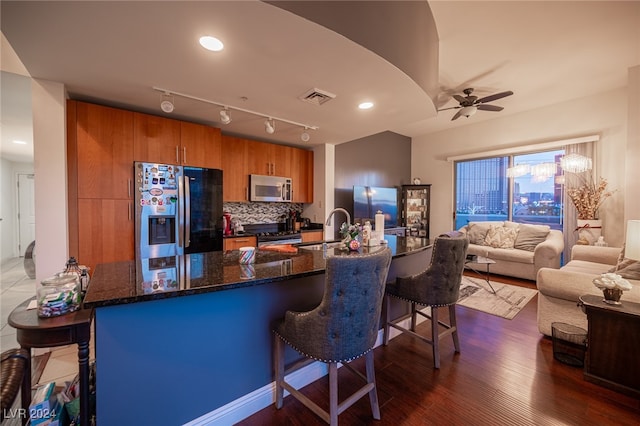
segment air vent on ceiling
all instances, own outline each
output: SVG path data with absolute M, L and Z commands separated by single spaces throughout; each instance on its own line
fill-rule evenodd
M 304 94 L 299 97 L 302 101 L 310 103 L 316 105 L 321 105 L 332 99 L 333 99 L 337 96 L 329 92 L 325 91 L 315 88 L 313 88 Z

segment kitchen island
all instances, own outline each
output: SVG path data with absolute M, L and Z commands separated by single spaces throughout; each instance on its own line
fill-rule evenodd
M 286 310 L 309 310 L 320 302 L 324 288 L 325 256 L 350 254 L 339 249 L 315 250 L 299 248 L 297 253 L 282 253 L 259 250 L 252 268 L 238 265 L 238 251 L 202 253 L 159 264 L 147 265 L 125 262 L 98 265 L 83 303 L 95 310 L 96 404 L 97 425 L 126 424 L 231 424 L 268 405 L 272 400 L 272 322 L 283 316 Z M 416 273 L 427 267 L 431 254 L 431 241 L 422 238 L 385 236 L 393 255 L 388 279 Z M 297 382 L 301 386 L 325 374 L 318 365 L 311 365 Z M 286 363 L 298 359 L 298 354 L 292 350 L 286 353 Z M 155 268 L 164 271 L 148 281 L 148 273 Z M 364 251 L 380 250 L 381 246 L 360 249 Z M 392 313 L 402 311 L 400 306 L 392 307 Z

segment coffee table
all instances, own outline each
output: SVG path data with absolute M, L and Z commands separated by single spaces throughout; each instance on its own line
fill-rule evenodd
M 490 280 L 490 265 L 496 263 L 495 261 L 487 257 L 474 255 L 472 258 L 467 257 L 465 261 L 464 268 L 471 270 L 481 276 L 486 282 L 489 287 L 490 287 L 493 294 L 497 294 L 495 290 L 492 286 Z M 481 272 L 471 265 L 486 265 L 486 272 Z

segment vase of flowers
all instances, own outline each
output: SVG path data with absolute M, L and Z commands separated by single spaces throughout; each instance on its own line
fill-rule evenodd
M 594 285 L 603 291 L 604 298 L 603 302 L 610 304 L 619 305 L 621 304 L 620 300 L 623 291 L 631 290 L 632 288 L 630 283 L 620 275 L 613 273 L 604 273 L 593 280 Z
M 341 226 L 339 232 L 342 237 L 342 241 L 349 250 L 356 251 L 360 248 L 359 233 L 360 235 L 360 226 L 358 223 L 354 224 L 349 224 L 345 222 Z
M 614 191 L 607 191 L 607 181 L 601 177 L 597 183 L 589 177 L 583 178 L 577 186 L 567 188 L 567 194 L 576 208 L 578 216 L 577 221 L 577 230 L 579 234 L 579 243 L 593 245 L 601 235 L 602 222 L 598 217 L 598 211 L 603 202 L 612 195 Z

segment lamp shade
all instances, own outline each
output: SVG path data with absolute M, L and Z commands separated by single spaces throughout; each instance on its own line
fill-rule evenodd
M 625 247 L 625 257 L 631 259 L 636 260 L 640 260 L 640 220 L 629 220 L 627 223 L 627 227 Z

